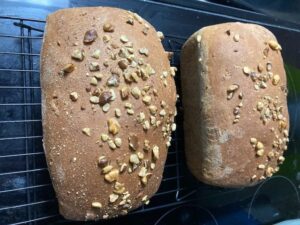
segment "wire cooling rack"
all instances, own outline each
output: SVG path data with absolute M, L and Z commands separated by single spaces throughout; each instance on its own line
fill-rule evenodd
M 58 213 L 57 203 L 48 172 L 42 145 L 41 106 L 41 93 L 39 81 L 39 59 L 45 21 L 39 20 L 0 16 L 0 23 L 0 185 L 0 217 L 3 224 L 34 224 L 56 218 L 61 219 Z M 130 214 L 137 214 L 185 203 L 194 199 L 196 183 L 187 172 L 184 164 L 181 103 L 179 99 L 177 105 L 178 109 L 177 122 L 177 130 L 173 135 L 172 145 L 169 150 L 163 178 L 159 191 L 155 195 L 148 206 L 143 206 Z M 170 63 L 174 66 L 179 66 L 179 52 L 184 39 L 180 37 L 166 35 L 163 43 L 167 51 L 175 52 Z M 176 82 L 179 89 L 180 83 L 177 75 Z

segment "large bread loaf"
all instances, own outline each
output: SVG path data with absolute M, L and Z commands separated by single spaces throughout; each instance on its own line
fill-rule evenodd
M 203 28 L 192 35 L 183 46 L 181 58 L 181 74 L 184 111 L 185 148 L 188 165 L 191 171 L 197 178 L 206 183 L 226 187 L 242 187 L 252 185 L 270 176 L 279 169 L 278 165 L 284 161 L 283 152 L 287 149 L 289 122 L 286 94 L 286 76 L 280 51 L 281 48 L 272 32 L 258 25 L 238 23 L 226 23 Z
M 43 113 L 44 146 L 49 169 L 58 200 L 60 213 L 67 219 L 78 220 L 93 220 L 114 217 L 136 208 L 149 200 L 159 187 L 170 141 L 171 129 L 176 127 L 173 123 L 175 112 L 176 92 L 173 77 L 175 68 L 170 68 L 168 57 L 161 43 L 162 34 L 156 32 L 152 26 L 136 14 L 116 8 L 96 7 L 98 8 L 77 8 L 61 10 L 48 16 L 41 57 L 42 115 Z

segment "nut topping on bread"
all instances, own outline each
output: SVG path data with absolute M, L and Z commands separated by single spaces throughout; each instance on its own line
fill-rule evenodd
M 176 68 L 170 66 L 167 55 L 162 46 L 161 41 L 163 34 L 157 32 L 137 14 L 118 9 L 97 7 L 99 8 L 75 8 L 58 11 L 48 17 L 42 56 L 42 80 L 44 141 L 47 160 L 52 162 L 50 172 L 58 199 L 61 213 L 68 219 L 81 220 L 93 220 L 109 218 L 125 214 L 143 204 L 149 204 L 149 199 L 157 190 L 161 181 L 163 168 L 171 138 L 171 133 L 176 127 L 174 123 L 176 95 L 174 79 Z M 59 44 L 52 39 L 59 36 Z M 67 32 L 57 32 L 67 27 Z M 54 91 L 59 98 L 53 98 Z M 53 57 L 59 53 L 61 58 Z
M 279 170 L 278 164 L 283 158 L 283 152 L 287 149 L 289 124 L 286 94 L 286 77 L 280 51 L 281 47 L 272 33 L 259 25 L 236 23 L 226 23 L 203 28 L 192 35 L 183 47 L 181 58 L 181 77 L 183 92 L 184 120 L 187 163 L 193 174 L 200 180 L 209 184 L 226 187 L 239 187 L 250 186 L 272 175 Z

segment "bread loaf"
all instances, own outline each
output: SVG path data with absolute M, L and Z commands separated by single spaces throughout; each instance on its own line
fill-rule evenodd
M 162 34 L 157 32 L 151 25 L 135 13 L 115 8 L 96 7 L 98 8 L 77 8 L 60 10 L 48 16 L 41 57 L 42 117 L 43 115 L 44 147 L 49 170 L 58 200 L 60 213 L 67 219 L 76 220 L 93 220 L 111 218 L 127 212 L 149 202 L 150 197 L 157 191 L 161 181 L 168 148 L 175 114 L 176 91 L 173 77 L 175 69 L 170 67 L 168 56 L 161 43 Z
M 195 33 L 187 40 L 182 49 L 181 60 L 181 73 L 184 114 L 185 149 L 188 166 L 195 177 L 206 183 L 224 187 L 240 187 L 251 186 L 268 177 L 279 170 L 278 165 L 284 161 L 283 153 L 287 148 L 289 124 L 289 120 L 286 95 L 287 95 L 286 76 L 281 55 L 281 48 L 273 34 L 265 28 L 254 24 L 234 23 L 226 23 L 203 28 Z

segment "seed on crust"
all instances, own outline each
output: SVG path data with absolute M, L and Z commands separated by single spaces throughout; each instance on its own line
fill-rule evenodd
M 274 75 L 272 79 L 272 83 L 274 86 L 278 85 L 278 84 L 280 81 L 280 77 L 277 73 L 276 75 Z
M 81 61 L 84 59 L 84 50 L 76 49 L 72 52 L 72 53 L 71 57 L 76 60 Z
M 83 134 L 88 135 L 86 136 L 91 136 L 91 129 L 89 128 L 83 128 L 82 130 Z
M 73 72 L 75 68 L 74 64 L 70 63 L 69 63 L 65 65 L 62 70 L 64 74 L 65 73 L 69 73 Z
M 118 121 L 114 118 L 110 118 L 107 123 L 108 125 L 108 130 L 111 134 L 115 135 L 119 132 L 120 128 L 120 125 Z
M 102 204 L 99 202 L 92 202 L 92 207 L 95 208 L 102 208 Z
M 119 178 L 119 173 L 118 169 L 114 169 L 109 172 L 110 173 L 105 174 L 104 179 L 110 183 L 114 182 L 115 181 Z
M 97 31 L 94 29 L 93 29 L 86 31 L 86 32 L 84 36 L 83 42 L 86 44 L 90 44 L 95 41 L 98 36 Z
M 74 92 L 70 93 L 70 99 L 75 102 L 76 101 L 77 101 L 79 96 L 77 92 Z
M 154 161 L 155 161 L 159 159 L 159 147 L 155 145 L 152 150 L 153 156 Z
M 113 27 L 115 26 L 110 23 L 105 23 L 103 26 L 103 31 L 106 32 L 114 32 L 115 27 Z
M 274 40 L 270 40 L 268 43 L 271 49 L 274 50 L 279 51 L 277 50 L 282 50 L 281 46 L 280 45 L 277 41 Z

